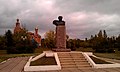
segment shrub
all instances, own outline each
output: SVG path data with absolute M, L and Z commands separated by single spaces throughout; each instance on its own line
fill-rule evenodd
M 28 53 L 33 53 L 35 49 L 35 46 L 32 44 L 28 44 L 24 45 L 26 44 L 23 45 L 19 43 L 17 44 L 13 47 L 7 47 L 7 53 L 10 54 L 15 54 Z
M 106 53 L 108 51 L 105 49 L 95 49 L 95 52 L 102 53 Z
M 115 53 L 115 50 L 111 48 L 112 49 L 108 49 L 107 52 L 110 53 Z

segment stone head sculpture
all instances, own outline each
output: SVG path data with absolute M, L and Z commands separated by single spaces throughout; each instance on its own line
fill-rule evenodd
M 58 17 L 59 21 L 62 21 L 62 18 L 64 17 L 60 16 Z

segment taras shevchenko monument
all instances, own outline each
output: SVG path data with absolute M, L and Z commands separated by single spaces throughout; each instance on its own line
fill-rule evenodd
M 56 37 L 55 35 L 56 39 L 55 37 L 56 41 L 56 49 L 52 49 L 55 51 L 70 51 L 70 49 L 67 49 L 66 46 L 66 32 L 65 21 L 62 20 L 62 18 L 64 17 L 60 16 L 59 15 L 58 20 L 54 20 L 53 23 L 55 26 L 56 24 Z

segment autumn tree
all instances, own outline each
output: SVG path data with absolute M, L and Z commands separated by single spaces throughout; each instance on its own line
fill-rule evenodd
M 45 33 L 45 45 L 49 48 L 54 48 L 55 46 L 55 35 L 54 31 L 51 30 Z

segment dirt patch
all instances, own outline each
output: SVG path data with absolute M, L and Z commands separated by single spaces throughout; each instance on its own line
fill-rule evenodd
M 34 66 L 45 65 L 57 65 L 56 61 L 54 57 L 47 57 L 43 56 L 45 57 L 40 58 L 37 60 L 31 62 L 30 65 L 30 66 Z
M 105 61 L 92 56 L 89 57 L 96 63 L 94 64 L 111 64 L 113 63 L 107 62 Z

